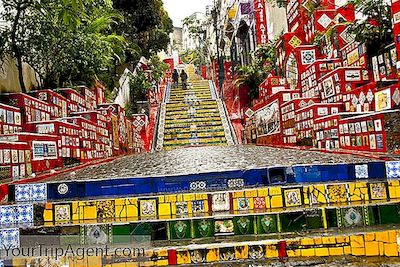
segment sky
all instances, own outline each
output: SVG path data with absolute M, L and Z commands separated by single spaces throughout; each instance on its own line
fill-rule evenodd
M 182 20 L 186 17 L 196 12 L 201 12 L 205 13 L 207 5 L 211 5 L 213 2 L 213 0 L 163 0 L 165 8 L 169 14 L 170 18 L 173 20 L 174 26 L 178 27 L 182 27 Z

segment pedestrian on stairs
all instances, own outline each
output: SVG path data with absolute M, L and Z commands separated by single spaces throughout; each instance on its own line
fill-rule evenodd
M 183 69 L 180 75 L 181 81 L 182 81 L 182 85 L 183 89 L 186 89 L 187 87 L 187 82 L 188 76 L 185 72 Z
M 179 74 L 177 70 L 178 69 L 174 69 L 174 71 L 172 75 L 173 83 L 173 87 L 176 88 L 178 87 L 179 81 Z

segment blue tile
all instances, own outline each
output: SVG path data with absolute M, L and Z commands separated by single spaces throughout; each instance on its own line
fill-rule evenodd
M 391 162 L 386 162 L 386 175 L 388 179 L 396 179 L 400 178 L 400 161 L 389 161 Z
M 15 185 L 15 201 L 18 202 L 24 202 L 31 201 L 32 199 L 32 185 L 30 184 L 17 184 L 19 185 Z
M 18 248 L 20 245 L 20 238 L 19 229 L 15 228 L 10 228 L 12 229 L 0 229 L 0 243 L 1 247 L 14 248 Z
M 369 178 L 372 179 L 379 179 L 381 180 L 386 179 L 386 169 L 385 162 L 370 162 L 372 163 L 368 163 L 368 168 Z
M 33 204 L 27 204 L 25 205 L 17 205 L 16 208 L 16 222 L 19 224 L 33 223 Z
M 15 223 L 16 221 L 15 206 L 7 205 L 3 206 L 0 206 L 0 225 L 11 225 Z

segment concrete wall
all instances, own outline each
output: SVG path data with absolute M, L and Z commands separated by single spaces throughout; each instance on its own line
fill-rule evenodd
M 8 57 L 3 64 L 0 70 L 0 93 L 11 92 L 20 92 L 21 88 L 19 82 L 17 65 L 16 64 L 16 60 Z M 28 91 L 33 88 L 38 86 L 38 77 L 36 80 L 36 75 L 32 68 L 28 64 L 24 63 L 23 66 L 23 72 L 25 85 Z

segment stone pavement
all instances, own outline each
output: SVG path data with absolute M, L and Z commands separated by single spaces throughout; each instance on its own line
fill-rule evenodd
M 194 147 L 169 151 L 163 151 L 150 154 L 143 154 L 124 157 L 102 165 L 92 166 L 73 172 L 58 175 L 47 180 L 89 180 L 128 177 L 138 177 L 185 174 L 204 173 L 213 171 L 236 170 L 240 170 L 263 167 L 282 165 L 286 166 L 300 164 L 343 163 L 357 163 L 374 161 L 368 158 L 364 158 L 350 155 L 342 155 L 305 150 L 277 148 L 254 146 L 222 146 L 218 147 Z

